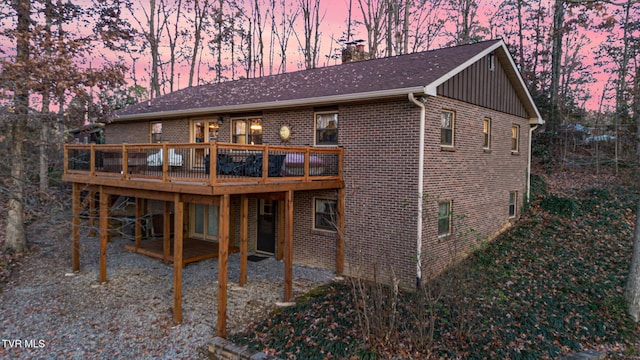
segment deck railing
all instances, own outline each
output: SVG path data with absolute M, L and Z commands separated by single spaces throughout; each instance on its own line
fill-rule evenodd
M 128 180 L 143 179 L 159 180 L 164 182 L 177 181 L 195 182 L 216 185 L 227 183 L 272 183 L 286 181 L 304 181 L 337 180 L 342 179 L 343 152 L 341 148 L 325 148 L 288 146 L 248 145 L 214 142 L 208 143 L 173 143 L 149 144 L 85 145 L 69 144 L 65 146 L 64 170 L 66 175 L 84 175 L 100 177 L 110 177 Z

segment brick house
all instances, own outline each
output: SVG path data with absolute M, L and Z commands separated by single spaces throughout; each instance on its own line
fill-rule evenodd
M 263 188 L 244 188 L 243 195 L 229 193 L 229 234 L 231 246 L 246 238 L 249 251 L 281 257 L 292 248 L 292 261 L 360 277 L 372 277 L 377 270 L 379 279 L 391 269 L 405 286 L 413 286 L 444 267 L 455 256 L 471 249 L 477 242 L 491 239 L 520 217 L 521 206 L 527 200 L 531 133 L 542 119 L 503 41 L 491 41 L 387 58 L 349 62 L 342 65 L 188 88 L 120 110 L 113 122 L 106 126 L 105 136 L 107 144 L 164 144 L 165 159 L 173 157 L 165 148 L 173 146 L 182 168 L 200 166 L 212 174 L 220 174 L 241 162 L 228 158 L 242 150 L 231 147 L 222 159 L 220 153 L 226 143 L 243 144 L 242 151 L 251 151 L 251 144 L 264 150 L 277 149 L 283 155 L 274 163 L 263 158 Z M 224 222 L 220 203 L 201 204 L 185 202 L 184 236 L 215 242 Z M 321 180 L 308 187 L 288 183 L 291 205 L 279 194 L 283 188 L 267 184 L 266 167 L 275 168 L 274 176 L 299 175 L 306 179 L 331 180 L 331 185 L 320 186 Z M 124 187 L 126 183 L 67 176 L 67 181 Z M 154 191 L 175 193 L 182 182 L 176 181 Z M 144 211 L 162 211 L 161 202 L 150 200 Z M 291 235 L 284 236 L 285 211 L 290 213 Z M 212 146 L 201 151 L 170 144 L 194 144 Z M 330 151 L 340 149 L 335 161 L 316 151 Z M 155 149 L 138 146 L 137 151 L 146 150 L 147 166 Z M 336 169 L 331 179 L 325 177 L 330 161 Z M 306 149 L 304 153 L 286 154 L 287 149 Z M 166 164 L 164 179 L 170 176 L 171 164 Z M 135 178 L 124 171 L 125 181 Z M 144 182 L 131 187 L 145 188 Z M 284 242 L 290 236 L 292 244 Z

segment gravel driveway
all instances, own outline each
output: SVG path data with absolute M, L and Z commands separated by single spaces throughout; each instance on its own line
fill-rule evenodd
M 183 271 L 183 323 L 175 327 L 172 321 L 173 288 L 173 266 L 145 256 L 126 251 L 122 248 L 131 241 L 115 237 L 108 245 L 107 284 L 98 284 L 98 238 L 81 237 L 81 269 L 79 273 L 71 273 L 70 223 L 52 224 L 30 226 L 29 239 L 35 250 L 12 275 L 7 284 L 0 284 L 0 358 L 75 359 L 159 359 L 191 359 L 200 357 L 199 348 L 208 343 L 215 335 L 216 322 L 217 260 L 211 259 L 187 265 Z M 249 322 L 268 314 L 282 298 L 284 281 L 283 263 L 271 258 L 257 262 L 248 262 L 248 284 L 244 287 L 238 287 L 239 269 L 238 253 L 229 257 L 228 317 L 227 328 L 228 335 L 240 330 Z M 294 265 L 294 297 L 333 279 L 333 272 Z

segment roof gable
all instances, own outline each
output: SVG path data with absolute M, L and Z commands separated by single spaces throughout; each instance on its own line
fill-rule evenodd
M 225 112 L 258 110 L 305 105 L 333 104 L 344 101 L 372 99 L 405 95 L 409 93 L 429 93 L 430 87 L 459 72 L 481 54 L 492 51 L 504 43 L 500 40 L 494 40 L 479 43 L 385 58 L 369 60 L 333 66 L 269 76 L 231 81 L 187 88 L 116 111 L 117 118 L 123 120 L 146 119 L 176 116 L 192 116 Z

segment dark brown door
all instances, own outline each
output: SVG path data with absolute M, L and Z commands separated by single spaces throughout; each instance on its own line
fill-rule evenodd
M 271 254 L 275 254 L 276 240 L 276 202 L 269 200 L 259 200 L 257 245 L 257 251 Z

